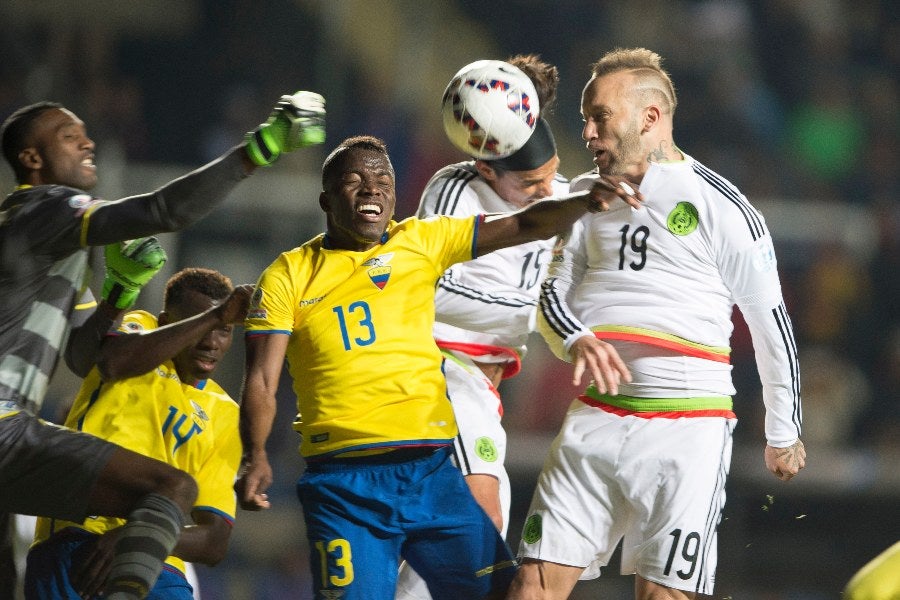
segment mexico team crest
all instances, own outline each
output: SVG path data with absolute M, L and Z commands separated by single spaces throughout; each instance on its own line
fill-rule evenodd
M 522 539 L 525 543 L 532 544 L 540 540 L 542 536 L 542 518 L 540 514 L 534 513 L 527 518 L 522 533 Z
M 695 206 L 689 202 L 684 201 L 678 203 L 669 214 L 667 218 L 667 227 L 669 231 L 676 235 L 683 236 L 690 234 L 696 229 L 699 223 L 699 215 Z
M 498 457 L 498 451 L 494 442 L 490 437 L 483 437 L 478 438 L 475 442 L 475 451 L 477 456 L 486 462 L 495 462 Z
M 393 259 L 394 252 L 379 255 L 364 262 L 362 266 L 369 267 L 367 273 L 371 281 L 380 289 L 384 289 L 390 277 L 392 268 L 388 263 Z

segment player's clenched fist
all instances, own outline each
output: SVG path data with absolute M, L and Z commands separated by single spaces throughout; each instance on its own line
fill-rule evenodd
M 323 143 L 325 139 L 325 100 L 319 93 L 298 90 L 295 94 L 282 96 L 267 121 L 254 130 L 248 133 L 246 137 L 248 157 L 256 164 L 262 166 L 270 165 L 283 153 L 290 152 L 299 148 Z

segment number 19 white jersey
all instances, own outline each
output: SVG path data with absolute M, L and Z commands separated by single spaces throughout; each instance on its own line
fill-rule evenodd
M 792 444 L 800 435 L 800 394 L 796 346 L 782 295 L 772 241 L 763 217 L 732 184 L 685 154 L 685 161 L 651 165 L 639 186 L 646 203 L 637 210 L 618 200 L 608 212 L 588 214 L 574 225 L 569 235 L 558 240 L 541 296 L 538 328 L 558 356 L 568 361 L 568 348 L 576 338 L 592 333 L 614 344 L 631 370 L 635 381 L 620 386 L 620 394 L 642 398 L 685 398 L 701 396 L 729 396 L 734 394 L 729 358 L 733 306 L 738 305 L 751 331 L 766 407 L 766 435 L 771 446 Z M 572 192 L 590 188 L 597 171 L 573 179 Z

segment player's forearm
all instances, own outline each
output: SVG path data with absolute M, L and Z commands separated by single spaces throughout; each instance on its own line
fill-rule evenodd
M 87 241 L 89 245 L 103 245 L 117 241 L 138 238 L 165 232 L 177 231 L 197 221 L 222 202 L 240 181 L 247 177 L 256 166 L 248 164 L 245 150 L 241 144 L 218 159 L 166 184 L 154 192 L 134 196 L 98 207 L 89 218 Z
M 218 159 L 190 173 L 167 184 L 157 192 L 175 229 L 180 229 L 195 222 L 204 216 L 223 200 L 239 182 L 249 176 L 255 166 L 251 167 L 252 163 L 248 164 L 247 154 L 243 146 L 238 146 Z
M 543 200 L 514 213 L 498 216 L 494 215 L 486 217 L 480 228 L 477 243 L 477 253 L 481 255 L 502 248 L 538 240 L 548 239 L 566 232 L 591 206 L 588 193 L 584 192 L 561 200 L 553 198 Z
M 177 544 L 172 553 L 175 556 L 189 562 L 204 564 L 208 566 L 214 566 L 224 559 L 227 551 L 230 536 L 231 526 L 222 519 L 218 519 L 222 523 L 215 523 L 196 525 L 191 525 L 183 527 Z
M 203 313 L 144 333 L 125 334 L 107 336 L 101 348 L 97 363 L 103 381 L 114 381 L 137 376 L 149 372 L 184 349 L 194 344 L 215 327 L 224 325 L 217 315 L 216 309 L 213 308 Z
M 93 312 L 82 325 L 72 329 L 64 354 L 64 358 L 68 367 L 78 376 L 83 378 L 88 374 L 93 366 L 99 361 L 106 335 L 111 329 L 123 312 L 102 300 Z
M 247 386 L 243 394 L 240 412 L 240 431 L 243 450 L 244 462 L 250 461 L 257 456 L 266 456 L 266 443 L 270 435 L 276 412 L 276 402 L 274 393 L 269 393 L 252 383 L 248 378 Z
M 496 293 L 486 292 L 475 285 L 465 285 L 448 272 L 439 280 L 435 300 L 436 320 L 456 327 L 488 334 L 513 336 L 530 333 L 536 307 L 536 299 L 522 294 L 510 294 L 498 289 Z
M 745 304 L 740 308 L 751 335 L 766 408 L 765 429 L 768 442 L 774 447 L 784 447 L 796 441 L 801 435 L 802 414 L 800 388 L 799 362 L 790 319 L 782 301 L 776 306 L 768 310 L 755 310 Z

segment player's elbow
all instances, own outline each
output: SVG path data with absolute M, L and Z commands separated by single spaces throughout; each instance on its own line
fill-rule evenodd
M 117 381 L 125 378 L 129 376 L 127 369 L 128 365 L 125 362 L 114 356 L 101 355 L 98 359 L 96 365 L 102 381 L 109 382 Z
M 200 560 L 195 562 L 200 562 L 206 566 L 213 567 L 220 563 L 226 556 L 229 543 L 229 536 L 224 536 L 226 537 L 209 542 L 204 549 L 203 555 Z

